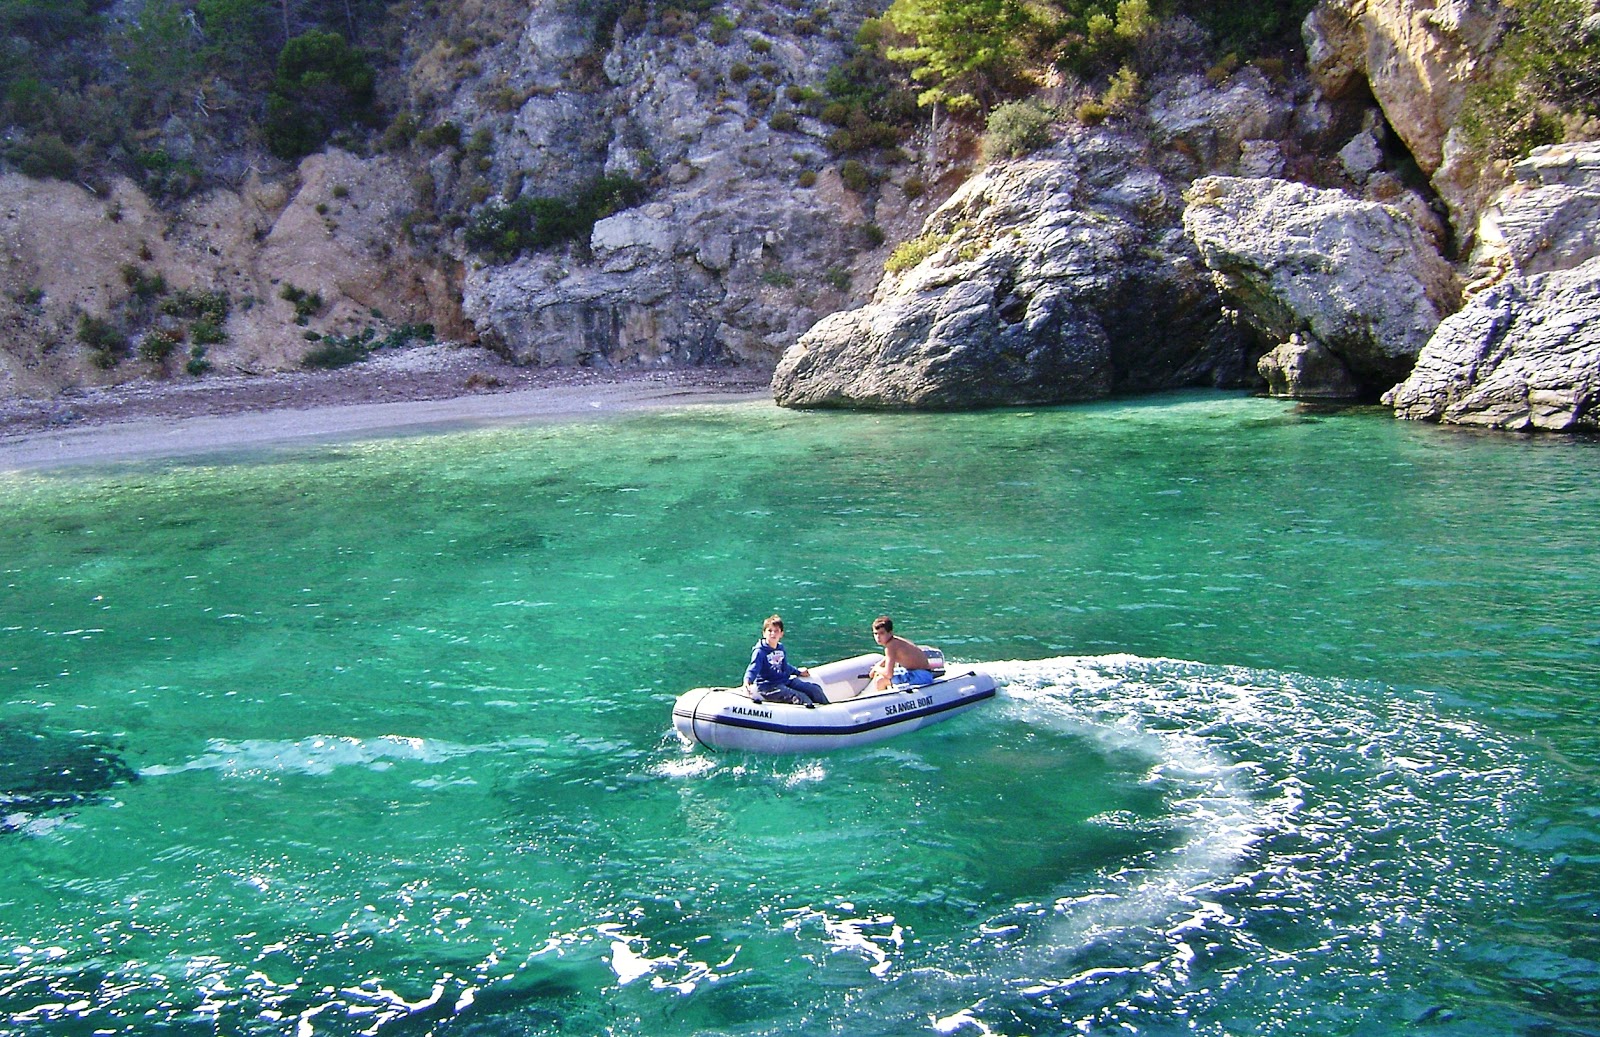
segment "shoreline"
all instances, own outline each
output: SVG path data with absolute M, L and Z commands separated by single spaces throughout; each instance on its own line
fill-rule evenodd
M 0 472 L 181 457 L 458 427 L 575 420 L 670 407 L 770 399 L 769 375 L 742 367 L 600 372 L 590 369 L 516 367 L 475 348 L 432 346 L 384 356 L 339 371 L 230 376 L 184 382 L 142 383 L 70 392 L 45 400 L 0 401 Z

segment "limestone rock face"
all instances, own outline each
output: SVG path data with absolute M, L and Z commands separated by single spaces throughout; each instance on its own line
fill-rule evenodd
M 818 318 L 871 294 L 889 246 L 931 212 L 933 200 L 911 201 L 896 180 L 848 189 L 824 141 L 833 128 L 807 116 L 780 96 L 770 107 L 726 86 L 741 82 L 782 93 L 782 84 L 817 85 L 844 56 L 845 40 L 875 8 L 859 0 L 833 5 L 828 16 L 845 32 L 789 38 L 764 5 L 737 0 L 718 9 L 738 30 L 719 41 L 651 30 L 619 38 L 603 56 L 603 81 L 578 85 L 548 76 L 552 56 L 591 46 L 592 13 L 581 5 L 546 5 L 531 18 L 521 38 L 499 55 L 515 81 L 546 74 L 545 88 L 518 109 L 496 143 L 496 167 L 521 176 L 523 193 L 554 195 L 602 173 L 651 181 L 650 203 L 599 221 L 585 249 L 526 255 L 504 265 L 473 264 L 464 280 L 464 309 L 476 327 L 522 363 L 612 367 L 729 363 L 768 366 Z M 795 118 L 776 130 L 770 116 L 783 108 Z
M 1600 428 L 1595 402 L 1600 396 L 1600 258 L 1572 270 L 1535 275 L 1525 281 L 1509 280 L 1486 290 L 1444 322 L 1420 358 L 1411 376 L 1383 397 L 1401 418 L 1501 429 L 1568 431 Z
M 1600 254 L 1600 142 L 1540 147 L 1514 167 L 1515 182 L 1492 201 L 1480 220 L 1472 266 L 1475 279 L 1492 279 L 1501 271 L 1526 275 L 1573 268 Z
M 1383 397 L 1402 418 L 1505 429 L 1567 431 L 1600 427 L 1595 401 L 1600 393 L 1600 244 L 1600 145 L 1582 144 L 1541 148 L 1516 168 L 1517 182 L 1497 196 L 1484 215 L 1474 257 L 1472 295 L 1464 307 L 1441 324 L 1423 350 L 1411 375 Z
M 1293 116 L 1293 105 L 1271 89 L 1262 73 L 1251 65 L 1230 76 L 1221 86 L 1214 86 L 1202 75 L 1181 76 L 1166 84 L 1152 97 L 1147 114 L 1157 158 L 1165 173 L 1178 177 L 1192 177 L 1204 172 L 1246 173 L 1244 167 L 1274 160 L 1262 157 L 1262 148 L 1270 142 L 1272 149 L 1288 133 Z
M 1248 372 L 1242 343 L 1221 319 L 1218 301 L 1176 224 L 1180 198 L 1173 187 L 1144 163 L 1136 140 L 1110 131 L 1078 129 L 1051 148 L 1020 160 L 995 163 L 964 185 L 932 216 L 912 246 L 927 254 L 918 264 L 885 279 L 871 305 L 823 318 L 782 356 L 772 381 L 775 401 L 793 407 L 971 407 L 1090 399 L 1121 391 L 1234 381 Z
M 1338 384 L 1375 393 L 1405 375 L 1442 317 L 1456 309 L 1458 294 L 1454 271 L 1439 255 L 1430 238 L 1397 208 L 1355 199 L 1338 192 L 1278 180 L 1207 177 L 1192 184 L 1183 223 L 1224 296 L 1241 311 L 1243 318 L 1268 341 L 1287 345 L 1263 373 L 1277 390 L 1292 392 L 1296 379 L 1281 377 L 1291 354 L 1322 351 L 1292 362 L 1301 369 L 1322 371 L 1311 381 L 1312 395 L 1327 396 Z M 1348 378 L 1330 372 L 1331 359 L 1343 365 Z
M 409 172 L 395 160 L 358 158 L 332 150 L 306 158 L 295 181 L 270 185 L 252 177 L 239 190 L 217 190 L 191 199 L 175 213 L 160 211 L 133 183 L 118 181 L 103 198 L 73 184 L 0 175 L 0 394 L 45 394 L 67 386 L 180 376 L 190 342 L 161 362 L 140 354 L 140 340 L 129 338 L 125 356 L 111 368 L 94 365 L 77 329 L 86 316 L 128 330 L 154 326 L 150 315 L 177 292 L 224 293 L 230 302 L 223 340 L 206 344 L 206 360 L 219 372 L 258 372 L 298 367 L 310 332 L 350 335 L 406 322 L 433 322 L 441 338 L 467 335 L 447 267 L 418 260 L 397 246 L 401 219 L 410 208 Z M 287 285 L 321 296 L 326 304 L 304 325 L 297 324 L 294 305 L 282 296 Z M 162 286 L 142 299 L 136 283 Z M 189 334 L 181 321 L 173 329 Z
M 1471 85 L 1487 69 L 1503 27 L 1504 14 L 1499 3 L 1476 0 L 1323 0 L 1308 17 L 1303 27 L 1309 68 L 1324 95 L 1335 100 L 1360 94 L 1364 85 L 1383 111 L 1384 116 L 1448 206 L 1458 227 L 1471 227 L 1483 198 L 1479 192 L 1480 162 L 1459 146 L 1447 147 Z

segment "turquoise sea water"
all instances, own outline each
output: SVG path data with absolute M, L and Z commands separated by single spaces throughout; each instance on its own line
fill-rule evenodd
M 746 403 L 559 426 L 480 430 L 206 459 L 0 475 L 0 785 L 0 1017 L 14 1034 L 1600 1034 L 1600 602 L 1600 442 L 1466 434 L 1234 395 L 1188 394 L 1130 403 L 960 415 L 809 414 Z M 790 651 L 804 663 L 869 651 L 873 615 L 1001 678 L 1000 697 L 978 711 L 873 748 L 780 759 L 686 750 L 670 734 L 670 703 L 685 687 L 736 681 L 770 611 L 785 614 Z

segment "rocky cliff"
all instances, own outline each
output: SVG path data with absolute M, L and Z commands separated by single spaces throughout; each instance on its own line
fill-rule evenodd
M 401 149 L 319 152 L 290 169 L 235 161 L 232 181 L 180 203 L 157 204 L 125 180 L 96 189 L 7 173 L 0 180 L 0 392 L 37 394 L 73 384 L 297 367 L 311 346 L 386 341 L 426 326 L 444 338 L 485 344 L 522 364 L 609 367 L 733 365 L 775 370 L 775 398 L 794 406 L 963 406 L 1067 400 L 1193 384 L 1250 385 L 1288 396 L 1390 398 L 1401 416 L 1512 427 L 1579 428 L 1588 422 L 1587 316 L 1556 337 L 1553 312 L 1585 314 L 1594 227 L 1589 153 L 1564 145 L 1512 170 L 1471 126 L 1478 89 L 1502 73 L 1517 14 L 1488 0 L 1323 0 L 1304 24 L 1305 61 L 1199 67 L 1182 31 L 1167 36 L 1165 64 L 1144 70 L 1133 102 L 1086 117 L 1089 84 L 1057 82 L 1041 95 L 1059 113 L 1048 144 L 1023 157 L 976 163 L 973 125 L 930 126 L 864 163 L 844 161 L 811 99 L 878 4 L 859 0 L 796 9 L 731 0 L 700 20 L 653 5 L 598 11 L 572 1 L 474 0 L 455 13 L 472 36 L 412 40 L 390 102 L 427 114 Z M 494 253 L 472 247 L 467 215 L 529 198 L 570 194 L 604 178 L 639 185 L 638 197 L 570 245 Z M 165 144 L 197 140 L 193 113 Z
M 1197 384 L 1235 384 L 1248 375 L 1248 345 L 1225 319 L 1219 298 L 1177 222 L 1183 206 L 1178 186 L 1155 169 L 1147 139 L 1133 133 L 1074 128 L 1052 146 L 1022 160 L 996 163 L 955 192 L 908 245 L 928 255 L 904 273 L 886 278 L 870 306 L 829 316 L 810 329 L 783 357 L 773 377 L 774 398 L 787 406 L 963 407 L 1071 401 Z
M 1600 234 L 1600 144 L 1542 147 L 1516 167 L 1517 182 L 1497 196 L 1484 215 L 1471 271 L 1475 276 L 1467 304 L 1447 318 L 1425 344 L 1410 375 L 1384 397 L 1400 417 L 1500 429 L 1568 431 L 1600 429 Z
M 774 378 L 775 397 L 792 405 L 950 405 L 1077 399 L 1153 386 L 1212 381 L 1251 384 L 1238 360 L 1248 358 L 1271 393 L 1298 398 L 1385 399 L 1400 417 L 1512 429 L 1570 430 L 1596 427 L 1600 364 L 1596 340 L 1600 165 L 1592 144 L 1538 148 L 1512 175 L 1492 154 L 1495 136 L 1468 132 L 1474 93 L 1495 75 L 1507 12 L 1495 4 L 1352 0 L 1320 4 L 1305 24 L 1308 82 L 1270 91 L 1247 79 L 1167 78 L 1130 131 L 1150 150 L 1123 141 L 1118 158 L 1083 180 L 1062 173 L 1092 167 L 1105 142 L 1099 133 L 1070 133 L 1048 153 L 985 170 L 926 224 L 921 239 L 939 243 L 916 269 L 885 282 L 869 306 L 822 320 L 785 355 Z M 1170 328 L 1189 352 L 1155 379 L 1144 365 L 1160 357 L 1140 329 Z M 1218 351 L 1220 325 L 1205 325 L 1204 314 L 1233 315 L 1245 339 Z M 1177 190 L 1184 192 L 1183 236 L 1170 236 Z M 1123 205 L 1143 173 L 1149 205 Z M 970 198 L 994 198 L 975 216 Z M 1588 132 L 1568 119 L 1566 133 Z
M 675 36 L 649 23 L 605 53 L 602 86 L 580 89 L 555 83 L 512 115 L 497 159 L 524 171 L 524 182 L 555 182 L 577 170 L 651 180 L 648 202 L 598 222 L 584 251 L 529 255 L 506 265 L 474 264 L 463 285 L 468 315 L 519 359 L 538 364 L 636 365 L 742 363 L 771 367 L 783 350 L 819 318 L 862 297 L 875 284 L 891 240 L 912 231 L 932 206 L 905 190 L 908 177 L 937 180 L 950 167 L 886 166 L 874 183 L 846 186 L 824 141 L 832 130 L 787 98 L 821 84 L 872 7 L 860 2 L 830 7 L 826 30 L 795 36 L 785 15 L 766 4 L 734 2 L 718 8 L 731 29 L 718 38 Z M 508 57 L 531 75 L 555 71 L 549 55 L 570 55 L 587 45 L 581 8 L 535 16 Z
M 1385 136 L 1391 132 L 1437 196 L 1459 234 L 1470 235 L 1482 205 L 1498 187 L 1503 171 L 1492 169 L 1484 153 L 1469 142 L 1461 124 L 1470 88 L 1487 77 L 1505 24 L 1505 11 L 1498 3 L 1467 0 L 1327 0 L 1315 7 L 1305 24 L 1308 66 L 1321 100 L 1335 104 L 1375 106 L 1375 120 L 1340 151 L 1361 179 L 1366 161 L 1376 161 Z
M 364 335 L 371 329 L 429 323 L 444 337 L 468 336 L 450 262 L 419 262 L 397 244 L 397 228 L 410 203 L 409 170 L 399 162 L 331 151 L 305 159 L 293 179 L 269 182 L 253 176 L 241 189 L 208 191 L 169 212 L 127 181 L 115 182 L 103 195 L 76 184 L 0 175 L 0 391 L 10 395 L 43 395 L 66 386 L 184 375 L 185 368 L 255 373 L 298 367 L 308 348 L 307 334 Z

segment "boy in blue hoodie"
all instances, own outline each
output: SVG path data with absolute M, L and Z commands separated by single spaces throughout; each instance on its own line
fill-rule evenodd
M 782 640 L 784 625 L 780 616 L 772 615 L 764 623 L 762 639 L 754 646 L 751 660 L 744 677 L 744 690 L 754 702 L 769 701 L 801 705 L 824 704 L 828 701 L 820 685 L 799 679 L 810 675 L 807 669 L 793 667 L 787 660 Z

